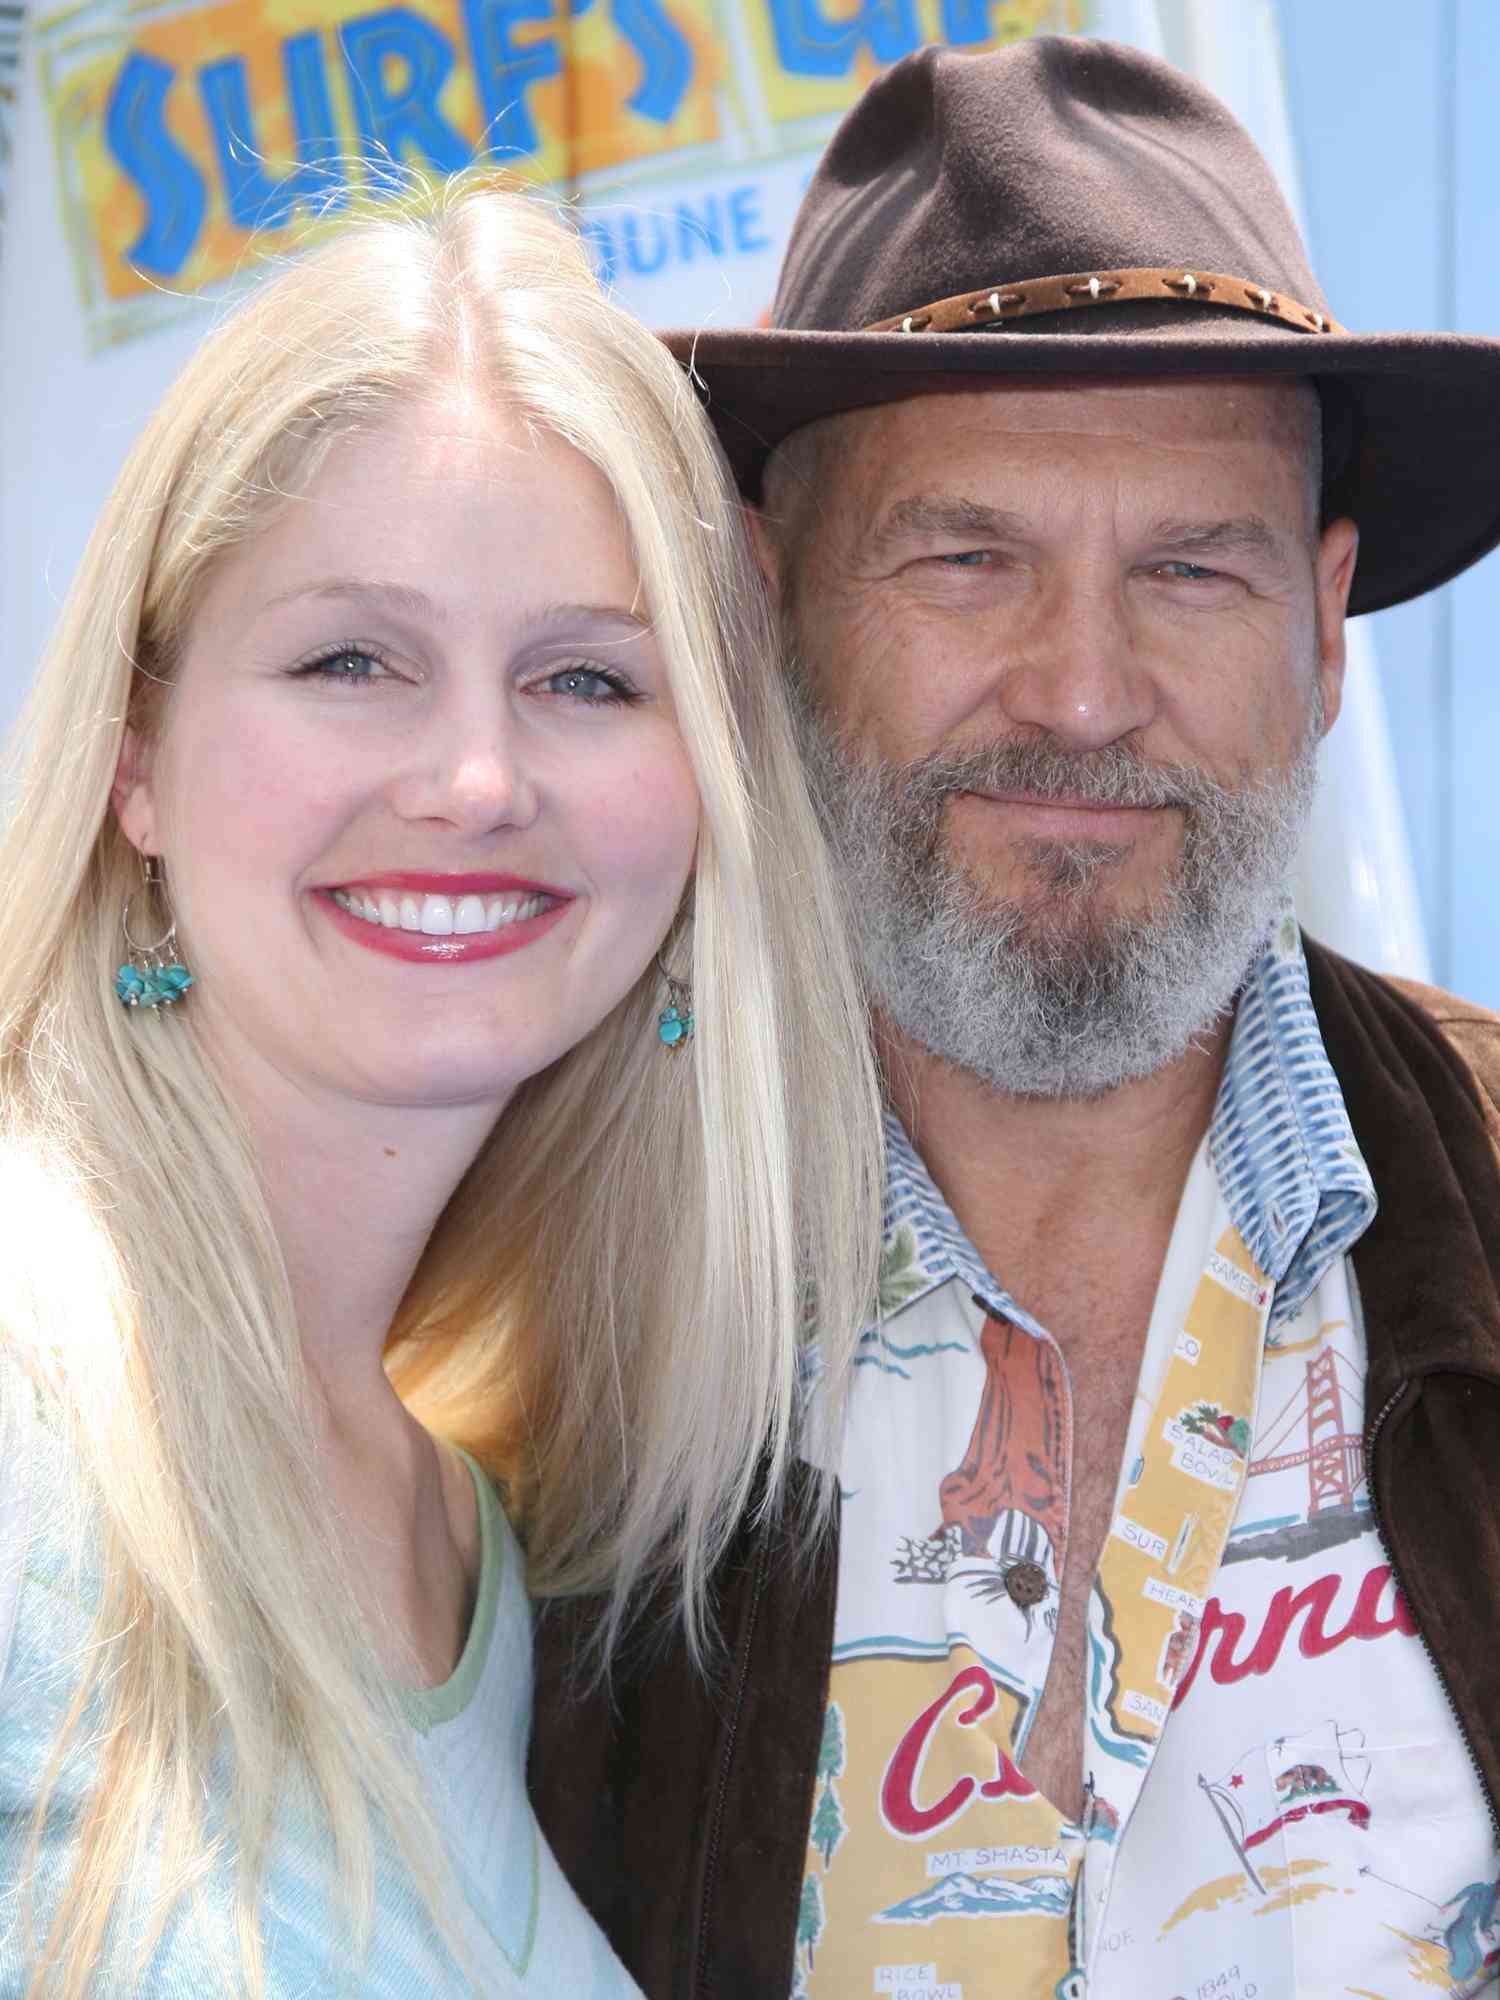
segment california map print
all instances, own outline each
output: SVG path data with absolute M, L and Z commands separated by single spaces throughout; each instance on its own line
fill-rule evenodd
M 1226 1564 L 1266 1557 L 1294 1562 L 1368 1532 L 1371 1522 L 1362 1432 L 1363 1387 L 1358 1365 L 1326 1337 L 1345 1329 L 1330 1325 L 1297 1348 L 1313 1347 L 1305 1360 L 1294 1349 L 1269 1349 L 1263 1399 L 1267 1408 L 1251 1453 L 1243 1522 L 1237 1522 L 1224 1553 Z M 1256 1518 L 1255 1498 L 1269 1477 L 1295 1471 L 1303 1475 L 1292 1503 L 1296 1509 Z
M 986 1374 L 972 1431 L 961 1461 L 939 1487 L 940 1525 L 925 1537 L 903 1538 L 893 1562 L 897 1582 L 938 1584 L 963 1580 L 970 1595 L 985 1603 L 1011 1602 L 1020 1611 L 1028 1634 L 1039 1611 L 1049 1630 L 1055 1629 L 1059 1581 L 1066 1552 L 1071 1431 L 1068 1394 L 1060 1358 L 1051 1342 L 1024 1332 L 1002 1317 L 987 1314 L 979 1342 Z
M 1310 1748 L 1307 1738 L 1299 1740 L 1294 1756 L 1273 1756 L 1269 1763 L 1259 1746 L 1239 1758 L 1231 1769 L 1213 1780 L 1200 1774 L 1198 1783 L 1252 1889 L 1263 1898 L 1269 1891 L 1256 1862 L 1281 1851 L 1276 1838 L 1287 1826 L 1313 1815 L 1341 1812 L 1355 1827 L 1368 1828 L 1371 1814 L 1361 1789 L 1368 1779 L 1369 1763 L 1360 1756 L 1364 1742 L 1363 1732 L 1328 1723 Z
M 1250 1916 L 1290 1919 L 1291 1935 L 1279 1964 L 1271 1925 L 1257 1941 L 1266 1954 L 1251 1973 L 1262 1986 L 1295 1980 L 1295 1993 L 1367 1996 L 1367 2000 L 1404 2000 L 1428 1992 L 1453 2000 L 1493 1994 L 1500 1975 L 1500 1889 L 1484 1814 L 1462 1812 L 1461 1753 L 1453 1742 L 1411 1732 L 1383 1739 L 1368 1727 L 1332 1717 L 1261 1745 L 1253 1743 L 1230 1763 L 1196 1777 L 1202 1804 L 1193 1839 L 1207 1876 L 1164 1919 L 1158 1937 L 1192 1939 L 1201 1925 L 1219 1926 L 1236 1907 Z

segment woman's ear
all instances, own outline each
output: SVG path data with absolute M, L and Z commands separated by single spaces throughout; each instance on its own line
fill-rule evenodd
M 152 790 L 150 744 L 135 726 L 126 727 L 111 793 L 111 800 L 118 824 L 128 840 L 143 855 L 159 853 L 154 794 Z

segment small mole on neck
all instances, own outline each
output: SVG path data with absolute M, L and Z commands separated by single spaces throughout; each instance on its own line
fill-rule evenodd
M 384 1155 L 388 1158 L 397 1158 L 397 1148 L 390 1146 L 383 1146 Z

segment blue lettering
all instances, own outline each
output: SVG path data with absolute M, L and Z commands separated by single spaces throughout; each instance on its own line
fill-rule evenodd
M 679 203 L 675 210 L 678 245 L 678 262 L 691 263 L 699 251 L 706 248 L 713 257 L 722 257 L 724 253 L 724 240 L 718 198 L 709 193 L 703 199 L 701 212 L 696 212 L 688 203 Z
M 760 202 L 762 190 L 753 183 L 736 189 L 730 195 L 728 205 L 735 247 L 741 252 L 752 253 L 773 247 L 771 238 L 761 226 Z
M 612 17 L 617 28 L 628 39 L 641 59 L 643 72 L 639 84 L 626 102 L 631 110 L 660 123 L 666 124 L 680 107 L 691 80 L 693 65 L 692 45 L 659 0 L 612 0 Z
M 454 51 L 444 35 L 407 8 L 396 7 L 346 23 L 339 31 L 339 43 L 350 75 L 351 93 L 362 140 L 362 149 L 376 186 L 400 188 L 401 180 L 394 166 L 408 145 L 441 174 L 457 173 L 470 163 L 472 153 L 465 139 L 438 111 L 438 98 L 454 65 Z M 402 67 L 405 76 L 393 88 L 386 69 L 393 61 Z
M 297 138 L 298 169 L 275 181 L 266 174 L 255 138 L 245 61 L 235 56 L 207 65 L 199 72 L 198 85 L 215 141 L 230 215 L 244 229 L 283 227 L 298 201 L 320 210 L 340 205 L 348 196 L 336 166 L 337 140 L 319 31 L 312 30 L 288 39 L 282 50 L 288 97 Z
M 495 153 L 532 154 L 539 150 L 540 142 L 535 123 L 526 102 L 525 92 L 535 84 L 560 75 L 563 67 L 555 39 L 538 37 L 518 46 L 512 39 L 513 29 L 522 22 L 553 22 L 553 0 L 463 0 L 465 26 L 486 120 L 483 150 Z
M 913 0 L 866 0 L 858 13 L 849 19 L 831 20 L 821 12 L 819 0 L 768 0 L 779 60 L 792 76 L 839 77 L 849 75 L 860 47 L 866 43 L 880 64 L 892 63 L 917 49 L 921 37 Z
M 960 46 L 990 42 L 994 34 L 989 17 L 994 0 L 942 0 L 941 11 L 944 38 L 947 43 Z M 1002 28 L 999 39 L 1006 41 L 1018 39 L 1021 32 L 1011 28 Z
M 607 211 L 579 218 L 578 225 L 602 283 L 612 283 L 621 274 L 650 278 L 673 266 L 689 266 L 704 258 L 756 254 L 775 247 L 763 218 L 764 187 L 752 181 L 728 190 L 699 189 L 693 197 L 675 202 L 669 211 L 610 207 Z
M 176 73 L 171 66 L 132 49 L 123 64 L 111 90 L 104 121 L 106 144 L 124 171 L 136 183 L 146 203 L 146 220 L 140 234 L 125 253 L 127 260 L 143 270 L 165 277 L 175 276 L 184 264 L 200 229 L 207 206 L 206 184 L 188 154 L 176 144 L 165 126 L 164 106 Z
M 653 212 L 626 212 L 622 227 L 626 260 L 630 270 L 639 275 L 650 275 L 663 268 L 670 255 L 670 239 L 662 217 Z M 644 226 L 650 224 L 654 239 L 649 262 L 641 247 L 641 237 Z

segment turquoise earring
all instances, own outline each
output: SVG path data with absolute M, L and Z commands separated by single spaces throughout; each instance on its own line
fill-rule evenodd
M 655 961 L 668 987 L 668 1005 L 659 1013 L 657 1030 L 659 1040 L 670 1052 L 685 1047 L 692 1037 L 694 1025 L 690 986 L 675 979 L 664 967 L 659 952 Z
M 141 943 L 131 932 L 131 913 L 138 896 L 155 897 L 165 904 L 164 878 L 160 862 L 156 856 L 143 856 L 144 885 L 128 898 L 122 916 L 122 929 L 130 957 L 117 971 L 114 989 L 125 1007 L 157 1009 L 175 1004 L 194 983 L 193 976 L 178 958 L 176 947 L 176 924 L 168 912 L 168 926 L 159 938 L 150 943 Z

